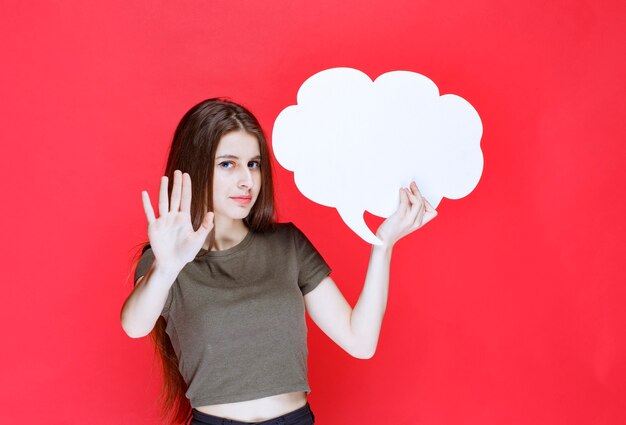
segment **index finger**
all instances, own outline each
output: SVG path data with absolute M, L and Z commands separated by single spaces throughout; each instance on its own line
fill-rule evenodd
M 420 192 L 418 187 L 415 182 L 416 181 L 412 181 L 410 185 L 412 192 L 414 187 L 416 194 L 417 194 L 421 197 L 422 197 L 421 192 Z

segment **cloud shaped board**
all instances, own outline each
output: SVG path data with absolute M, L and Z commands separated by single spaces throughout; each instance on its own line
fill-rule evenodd
M 363 217 L 364 210 L 384 219 L 394 213 L 399 203 L 399 189 L 415 181 L 424 197 L 436 208 L 442 198 L 459 199 L 469 194 L 477 185 L 483 169 L 483 156 L 480 147 L 482 124 L 477 112 L 465 99 L 453 94 L 440 95 L 437 86 L 425 76 L 411 71 L 394 71 L 383 74 L 373 81 L 361 71 L 350 68 L 332 68 L 313 75 L 302 84 L 297 95 L 297 103 L 282 110 L 275 121 L 272 135 L 273 151 L 279 163 L 294 174 L 295 184 L 303 195 L 316 203 L 337 209 L 344 222 L 360 237 L 372 245 L 382 243 L 367 226 Z

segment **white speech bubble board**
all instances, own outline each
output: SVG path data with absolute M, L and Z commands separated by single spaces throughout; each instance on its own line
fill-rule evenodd
M 395 71 L 383 74 L 373 81 L 360 70 L 349 68 L 332 68 L 320 72 L 307 79 L 298 90 L 297 103 L 282 110 L 273 125 L 272 142 L 275 157 L 283 167 L 293 172 L 296 186 L 305 197 L 321 205 L 336 208 L 344 222 L 366 242 L 377 245 L 382 243 L 366 225 L 363 215 L 366 210 L 376 216 L 387 218 L 395 212 L 400 202 L 399 188 L 408 186 L 413 179 L 423 195 L 435 209 L 442 198 L 459 199 L 469 194 L 477 185 L 483 169 L 483 156 L 480 147 L 482 123 L 475 109 L 465 99 L 453 94 L 440 95 L 437 86 L 428 78 L 415 72 Z

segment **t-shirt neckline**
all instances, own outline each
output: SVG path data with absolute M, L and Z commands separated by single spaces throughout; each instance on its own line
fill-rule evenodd
M 230 255 L 241 251 L 247 247 L 253 239 L 254 233 L 252 230 L 248 230 L 248 232 L 242 241 L 236 245 L 230 248 L 224 250 L 214 251 L 208 251 L 202 247 L 198 253 L 205 255 L 209 257 L 221 257 Z

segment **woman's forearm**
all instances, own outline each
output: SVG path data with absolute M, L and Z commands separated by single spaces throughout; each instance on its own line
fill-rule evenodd
M 169 291 L 179 273 L 179 270 L 159 266 L 154 262 L 148 272 L 138 282 L 122 307 L 121 316 L 121 323 L 124 330 L 130 337 L 135 338 L 144 336 L 150 333 L 163 309 L 168 296 Z
M 351 320 L 351 330 L 366 359 L 373 356 L 377 346 L 383 318 L 387 304 L 392 247 L 384 245 L 373 245 L 371 252 L 365 283 L 357 303 L 352 311 Z

